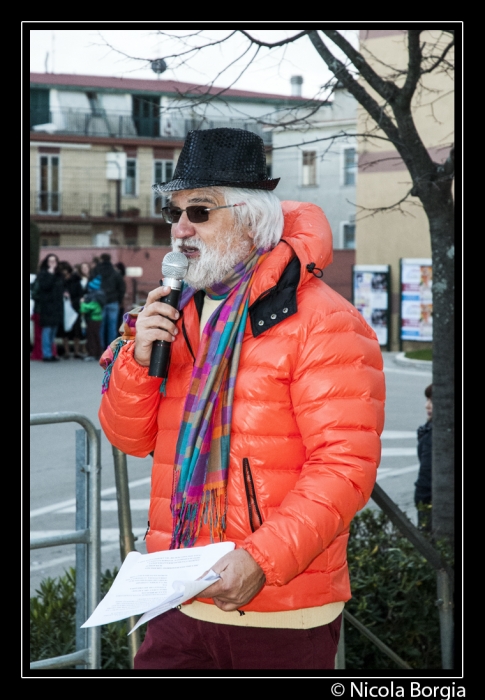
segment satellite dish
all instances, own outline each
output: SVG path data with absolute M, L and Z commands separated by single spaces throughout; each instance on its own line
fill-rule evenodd
M 156 59 L 152 61 L 151 62 L 151 68 L 156 74 L 160 74 L 164 72 L 167 68 L 167 65 L 164 59 Z

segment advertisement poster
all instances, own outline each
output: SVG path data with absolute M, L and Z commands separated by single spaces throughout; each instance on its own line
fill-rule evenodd
M 401 340 L 426 341 L 432 341 L 433 337 L 432 270 L 432 259 L 402 259 L 401 261 Z
M 353 265 L 353 304 L 374 330 L 381 346 L 388 346 L 390 341 L 389 326 L 390 267 L 386 265 Z

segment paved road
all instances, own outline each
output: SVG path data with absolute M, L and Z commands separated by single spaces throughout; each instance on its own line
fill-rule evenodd
M 387 388 L 386 421 L 383 436 L 382 460 L 378 475 L 378 483 L 415 523 L 413 485 L 417 475 L 416 428 L 426 420 L 423 390 L 431 381 L 430 366 L 398 364 L 398 353 L 384 353 Z M 75 529 L 74 511 L 75 481 L 75 432 L 81 428 L 76 422 L 62 424 L 34 426 L 30 427 L 30 530 L 33 537 Z M 79 360 L 62 360 L 53 364 L 31 361 L 30 366 L 30 413 L 70 411 L 84 415 L 99 429 L 97 413 L 101 396 L 102 369 L 96 363 Z M 102 570 L 121 566 L 113 455 L 111 446 L 102 433 L 101 440 L 101 486 Z M 140 552 L 145 552 L 143 537 L 147 523 L 151 458 L 127 457 L 133 530 L 137 538 L 136 547 Z M 47 577 L 57 577 L 74 564 L 74 546 L 64 546 L 35 550 L 30 552 L 30 595 L 34 595 L 41 581 Z M 375 507 L 371 500 L 368 507 Z

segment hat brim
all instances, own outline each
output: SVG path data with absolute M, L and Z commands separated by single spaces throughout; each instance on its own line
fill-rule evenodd
M 257 189 L 269 191 L 274 190 L 279 182 L 280 178 L 269 179 L 256 182 L 238 181 L 206 180 L 188 180 L 179 178 L 165 183 L 157 183 L 151 188 L 158 192 L 167 192 L 184 190 L 199 189 L 209 187 L 228 187 L 248 189 Z

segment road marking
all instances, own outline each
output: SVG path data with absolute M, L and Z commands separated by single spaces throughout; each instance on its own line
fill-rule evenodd
M 417 451 L 416 446 L 412 448 L 382 448 L 381 453 L 383 457 L 408 456 L 417 456 Z
M 148 512 L 149 506 L 149 498 L 145 499 L 130 499 L 130 507 L 131 511 L 144 511 Z M 101 511 L 105 512 L 112 511 L 118 511 L 118 503 L 116 499 L 111 500 L 101 500 Z M 76 513 L 76 508 L 75 503 L 66 507 L 56 511 L 56 513 Z
M 418 370 L 414 371 L 410 369 L 406 369 L 400 370 L 401 369 L 390 368 L 384 367 L 384 373 L 397 373 L 409 375 L 420 376 L 426 375 L 432 377 L 432 372 L 425 368 L 422 370 Z
M 417 439 L 417 431 L 404 431 L 384 430 L 381 435 L 381 439 Z
M 411 465 L 410 466 L 396 469 L 386 468 L 379 467 L 377 471 L 377 480 L 380 481 L 383 479 L 390 477 L 400 476 L 400 475 L 416 471 L 419 469 L 419 464 Z
M 116 549 L 120 550 L 120 544 L 119 540 L 120 534 L 118 528 L 107 528 L 101 530 L 101 552 L 108 552 Z M 75 553 L 48 560 L 44 562 L 34 561 L 30 566 L 30 572 L 34 572 L 70 562 L 75 562 Z M 68 532 L 64 530 L 52 530 L 50 531 L 31 531 L 31 536 L 38 537 L 57 535 Z M 133 528 L 132 531 L 135 537 L 142 541 L 145 534 L 146 528 Z M 40 550 L 31 550 L 35 552 Z
M 68 500 L 40 508 L 30 511 L 30 518 L 57 511 L 70 506 L 75 505 L 76 501 L 75 499 L 70 499 Z M 150 483 L 151 479 L 149 476 L 145 478 L 131 482 L 128 485 L 130 489 L 139 486 L 145 485 Z M 116 487 L 111 487 L 101 491 L 101 497 L 109 495 L 116 494 Z

